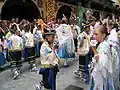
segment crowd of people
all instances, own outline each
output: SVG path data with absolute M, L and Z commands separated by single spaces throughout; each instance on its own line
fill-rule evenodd
M 38 70 L 36 66 L 36 58 L 40 58 L 41 67 L 39 71 L 39 74 L 41 74 L 43 78 L 42 79 L 39 86 L 38 84 L 36 87 L 37 90 L 42 90 L 42 86 L 44 86 L 45 90 L 56 90 L 56 76 L 59 71 L 59 65 L 61 60 L 65 61 L 64 62 L 64 68 L 65 68 L 69 67 L 68 62 L 69 57 L 72 60 L 76 59 L 76 56 L 79 55 L 79 64 L 78 68 L 74 72 L 74 74 L 78 77 L 85 83 L 89 83 L 90 85 L 90 90 L 120 90 L 120 55 L 120 16 L 118 19 L 114 18 L 110 15 L 109 15 L 105 18 L 101 20 L 100 15 L 98 14 L 93 15 L 93 16 L 83 23 L 82 22 L 82 27 L 79 27 L 77 18 L 73 18 L 69 20 L 63 14 L 63 18 L 58 20 L 52 19 L 48 22 L 46 22 L 41 19 L 34 19 L 33 22 L 29 22 L 29 21 L 24 19 L 20 21 L 19 20 L 18 18 L 14 18 L 10 21 L 4 20 L 0 21 L 0 55 L 1 61 L 5 61 L 5 63 L 10 62 L 11 66 L 11 70 L 13 74 L 13 79 L 16 79 L 21 74 L 21 70 L 23 62 L 24 61 L 28 61 L 30 66 L 30 71 L 36 71 Z

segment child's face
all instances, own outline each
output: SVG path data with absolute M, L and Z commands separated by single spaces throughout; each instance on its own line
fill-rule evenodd
M 55 36 L 56 35 L 48 35 L 47 38 L 48 41 L 52 43 L 54 42 Z

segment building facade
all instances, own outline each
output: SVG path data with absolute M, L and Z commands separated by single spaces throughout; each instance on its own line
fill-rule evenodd
M 1 19 L 9 19 L 12 18 L 12 16 L 14 16 L 14 14 L 16 14 L 16 16 L 15 17 L 17 17 L 17 16 L 20 17 L 20 15 L 18 15 L 18 13 L 21 14 L 21 17 L 25 17 L 25 18 L 30 17 L 27 19 L 32 18 L 33 19 L 33 18 L 44 18 L 48 20 L 52 18 L 58 18 L 61 17 L 62 14 L 65 14 L 68 15 L 69 14 L 68 19 L 70 16 L 71 13 L 70 12 L 73 12 L 75 16 L 76 15 L 77 16 L 78 15 L 78 6 L 81 6 L 84 7 L 84 12 L 86 12 L 87 10 L 90 10 L 92 13 L 93 11 L 100 11 L 102 14 L 105 14 L 105 13 L 113 13 L 114 10 L 113 4 L 114 2 L 110 0 L 0 0 L 0 12 L 1 12 Z M 9 16 L 9 14 L 5 12 L 7 12 L 11 10 L 8 10 L 9 9 L 11 8 L 12 14 L 10 13 L 11 16 L 7 18 L 7 16 Z M 17 7 L 21 7 L 22 9 L 18 8 L 18 10 L 17 10 Z M 4 9 L 6 5 L 7 9 Z M 12 9 L 16 8 L 16 10 L 12 10 Z M 27 5 L 27 3 L 32 3 Z M 23 8 L 22 7 L 25 7 L 25 9 Z M 16 4 L 15 4 L 15 1 L 16 1 Z M 22 15 L 22 13 L 25 13 Z M 10 2 L 8 3 L 8 1 Z M 19 4 L 21 4 L 20 6 Z M 17 7 L 15 5 L 17 5 Z M 6 16 L 6 14 L 8 15 Z M 27 15 L 28 13 L 29 15 Z M 19 12 L 16 12 L 19 11 Z M 10 6 L 10 5 L 12 5 Z M 32 5 L 34 5 L 32 6 Z M 26 9 L 26 11 L 25 10 Z M 5 10 L 7 10 L 5 11 Z M 19 2 L 19 3 L 18 3 Z M 31 5 L 31 6 L 30 5 Z M 12 7 L 12 8 L 11 7 Z M 24 12 L 23 12 L 24 11 Z M 29 12 L 28 11 L 29 11 Z M 16 13 L 17 13 L 17 14 Z M 31 16 L 30 16 L 31 15 Z

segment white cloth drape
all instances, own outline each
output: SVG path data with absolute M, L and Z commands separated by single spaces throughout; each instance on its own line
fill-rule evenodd
M 95 66 L 92 72 L 92 76 L 94 80 L 95 85 L 94 86 L 94 90 L 107 90 L 108 87 L 110 90 L 116 90 L 115 88 L 119 86 L 118 80 L 117 82 L 116 80 L 118 79 L 119 71 L 119 59 L 116 51 L 112 46 L 110 49 L 110 46 L 108 42 L 105 41 L 101 43 L 100 44 L 97 49 L 98 53 L 97 55 L 99 55 L 99 59 L 97 63 L 96 62 L 95 57 L 93 57 L 93 60 L 95 64 Z
M 58 39 L 60 45 L 67 42 L 68 41 L 66 40 L 73 39 L 73 35 L 69 25 L 65 24 L 61 24 L 56 30 L 56 32 Z

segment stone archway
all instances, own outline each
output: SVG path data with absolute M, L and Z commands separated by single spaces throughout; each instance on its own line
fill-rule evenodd
M 16 17 L 22 19 L 24 18 L 31 21 L 32 20 L 36 18 L 37 20 L 37 18 L 41 18 L 39 10 L 35 3 L 31 0 L 6 0 L 2 7 L 1 12 L 1 19 L 4 20 L 12 20 L 10 19 Z
M 68 20 L 69 20 L 69 19 L 71 15 L 72 10 L 70 6 L 66 5 L 62 5 L 64 6 L 61 6 L 58 10 L 56 17 L 56 19 L 62 19 L 63 15 L 64 14 Z

